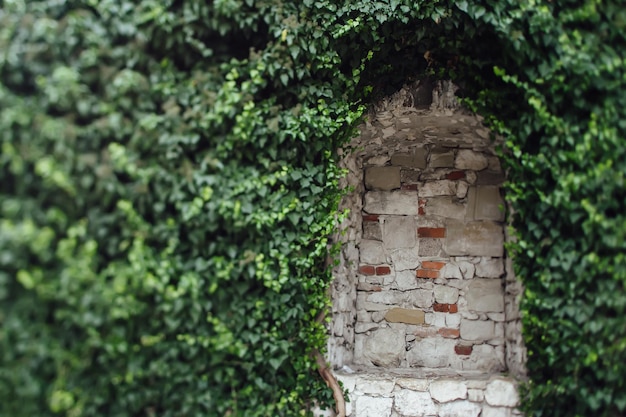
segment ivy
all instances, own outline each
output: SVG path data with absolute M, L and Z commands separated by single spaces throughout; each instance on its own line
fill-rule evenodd
M 518 239 L 509 249 L 526 290 L 523 301 L 524 331 L 530 354 L 523 406 L 528 416 L 621 415 L 626 411 L 623 376 L 626 351 L 624 241 L 624 111 L 624 31 L 626 16 L 619 2 L 517 1 L 239 1 L 15 0 L 0 2 L 0 142 L 0 415 L 228 416 L 307 415 L 313 403 L 331 406 L 331 394 L 315 371 L 314 352 L 325 349 L 325 329 L 318 319 L 328 306 L 330 236 L 336 224 L 340 176 L 334 151 L 353 135 L 367 105 L 416 77 L 454 78 L 466 99 L 506 140 L 503 156 L 509 172 L 508 194 Z

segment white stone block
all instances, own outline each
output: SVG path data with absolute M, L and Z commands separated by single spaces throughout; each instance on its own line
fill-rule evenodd
M 489 405 L 498 407 L 516 407 L 519 402 L 519 398 L 516 385 L 513 381 L 498 378 L 491 381 L 488 384 L 485 391 L 485 400 Z
M 390 305 L 400 305 L 404 303 L 407 297 L 405 293 L 398 291 L 381 291 L 372 293 L 367 296 L 367 301 L 375 303 L 378 303 Z
M 366 339 L 363 348 L 363 356 L 373 364 L 377 366 L 388 367 L 395 367 L 399 366 L 401 359 L 404 355 L 405 351 L 405 347 L 404 332 L 388 328 L 373 331 Z
M 429 393 L 427 392 L 414 391 L 406 389 L 403 389 L 396 392 L 395 399 L 395 410 L 402 415 L 408 417 L 421 417 L 433 415 L 437 415 L 438 407 L 433 401 Z
M 420 289 L 418 290 L 410 291 L 408 295 L 408 300 L 411 301 L 414 306 L 422 308 L 428 308 L 432 306 L 433 302 L 433 294 L 432 290 Z
M 478 417 L 481 412 L 481 406 L 475 403 L 467 401 L 455 401 L 449 403 L 441 404 L 439 412 L 438 417 Z
M 393 398 L 380 397 L 360 396 L 356 399 L 355 410 L 355 417 L 390 417 L 392 408 Z
M 480 262 L 476 266 L 476 276 L 484 278 L 498 278 L 504 275 L 504 262 L 502 258 L 481 258 Z
M 504 312 L 504 295 L 501 280 L 487 279 L 475 279 L 470 284 L 466 292 L 467 306 L 469 310 L 477 312 Z
M 456 158 L 454 166 L 458 169 L 478 171 L 482 170 L 488 167 L 488 160 L 486 156 L 481 153 L 478 153 L 468 149 L 462 149 L 458 151 Z
M 400 217 L 387 217 L 383 224 L 383 238 L 384 246 L 389 249 L 404 248 L 414 248 L 417 242 L 417 229 L 414 218 L 410 216 L 404 216 Z
M 418 255 L 418 251 L 416 247 L 412 247 L 410 248 L 405 248 L 393 249 L 389 251 L 391 258 L 393 266 L 396 271 L 414 270 L 418 267 L 420 262 Z M 414 271 L 412 272 L 413 279 L 415 277 Z M 413 228 L 412 231 L 415 232 L 416 228 Z
M 411 270 L 401 270 L 396 273 L 395 282 L 395 287 L 400 290 L 404 291 L 418 288 L 418 283 L 415 275 L 415 271 Z
M 483 412 L 481 416 L 482 417 L 511 417 L 512 415 L 512 411 L 510 408 L 502 407 L 492 407 L 488 405 L 484 405 L 483 408 Z
M 441 197 L 437 197 L 429 198 L 424 209 L 426 216 L 434 216 L 452 219 L 463 220 L 466 215 L 466 206 L 462 204 L 453 201 L 452 196 L 445 196 Z
M 382 242 L 377 241 L 373 240 L 362 240 L 359 247 L 360 249 L 360 262 L 367 264 L 372 264 L 374 265 L 387 263 L 387 258 Z
M 449 304 L 454 304 L 457 302 L 459 295 L 459 290 L 455 288 L 447 286 L 441 285 L 435 285 L 434 290 L 434 295 L 436 303 Z
M 484 390 L 482 389 L 468 389 L 468 400 L 474 402 L 480 402 L 484 401 Z
M 429 391 L 434 400 L 440 403 L 446 403 L 455 400 L 467 398 L 467 386 L 461 381 L 440 379 L 434 381 L 430 384 Z
M 467 340 L 477 341 L 482 340 L 488 340 L 494 338 L 495 334 L 495 329 L 494 322 L 490 321 L 471 320 L 463 319 L 462 318 L 460 328 L 460 334 L 462 339 Z
M 448 314 L 445 319 L 446 323 L 446 327 L 451 328 L 455 328 L 455 329 L 460 327 L 461 318 L 461 314 Z
M 449 180 L 440 180 L 436 181 L 431 181 L 427 182 L 421 187 L 418 190 L 419 197 L 451 196 L 456 195 L 456 182 Z
M 472 263 L 468 261 L 457 261 L 457 264 L 459 267 L 464 279 L 470 279 L 474 278 L 475 272 L 475 265 Z
M 393 389 L 395 384 L 393 380 L 389 379 L 371 378 L 360 378 L 356 383 L 356 390 L 365 394 L 370 394 L 378 396 L 389 396 Z
M 459 266 L 454 263 L 447 263 L 440 271 L 440 276 L 441 278 L 452 279 L 461 279 L 464 277 L 463 276 L 459 267 Z
M 395 381 L 397 386 L 403 388 L 413 391 L 428 391 L 430 381 L 429 379 L 407 378 L 399 378 Z
M 364 203 L 364 209 L 367 213 L 374 214 L 407 215 L 418 215 L 418 196 L 416 192 L 398 191 L 392 192 L 372 191 L 365 194 Z

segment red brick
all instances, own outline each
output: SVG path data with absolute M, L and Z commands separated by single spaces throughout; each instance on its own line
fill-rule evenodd
M 436 312 L 449 312 L 449 304 L 442 304 L 436 303 L 434 304 L 433 305 L 433 310 Z
M 439 277 L 439 272 L 435 270 L 432 270 L 418 269 L 415 275 L 419 278 L 430 278 L 435 279 Z
M 445 328 L 440 328 L 438 331 L 439 334 L 445 338 L 459 338 L 460 336 L 460 331 L 459 329 Z
M 376 274 L 376 270 L 374 266 L 368 265 L 363 265 L 359 267 L 359 272 L 364 275 L 374 275 Z
M 449 312 L 452 313 L 457 313 L 458 311 L 458 305 L 456 304 L 450 304 L 449 307 Z
M 421 227 L 423 228 L 418 228 L 418 237 L 427 238 L 444 238 L 446 229 L 444 228 L 437 228 Z
M 439 270 L 445 266 L 445 262 L 429 261 L 423 261 L 421 264 L 422 268 L 426 269 L 430 269 Z
M 375 222 L 379 221 L 379 215 L 375 215 L 368 214 L 364 215 L 363 216 L 363 221 L 370 221 Z
M 458 345 L 456 345 L 454 351 L 455 349 L 455 353 L 459 355 L 470 355 L 472 352 L 473 348 L 472 346 Z
M 455 171 L 448 173 L 446 176 L 447 179 L 452 180 L 458 180 L 464 178 L 465 178 L 465 172 L 463 171 Z
M 391 270 L 389 266 L 379 266 L 375 268 L 376 275 L 389 275 L 391 272 Z
M 418 214 L 420 215 L 424 215 L 426 214 L 424 208 L 425 207 L 420 207 L 422 206 L 418 207 Z
M 418 185 L 416 184 L 402 184 L 401 186 L 401 190 L 410 191 L 417 191 L 418 189 Z

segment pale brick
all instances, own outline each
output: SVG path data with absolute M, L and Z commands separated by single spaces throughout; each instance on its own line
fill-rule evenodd
M 394 308 L 389 310 L 385 316 L 385 319 L 389 322 L 410 324 L 417 325 L 425 323 L 425 315 L 424 311 L 415 309 Z
M 424 208 L 425 214 L 429 216 L 434 216 L 453 219 L 462 220 L 466 217 L 466 206 L 453 201 L 453 197 L 449 196 L 444 196 L 440 197 L 435 197 L 429 198 Z

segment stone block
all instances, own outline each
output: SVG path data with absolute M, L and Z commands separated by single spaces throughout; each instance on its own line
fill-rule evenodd
M 435 368 L 448 367 L 451 359 L 454 355 L 455 339 L 426 338 L 416 340 L 415 345 L 411 350 L 406 353 L 407 360 L 410 367 L 424 367 Z
M 412 184 L 417 183 L 420 179 L 421 172 L 420 170 L 412 169 L 407 169 L 403 168 L 401 171 L 401 183 L 404 184 Z
M 461 279 L 464 277 L 463 276 L 459 267 L 459 266 L 453 263 L 448 263 L 442 268 L 440 272 L 440 277 L 442 278 L 453 279 Z
M 453 168 L 455 159 L 454 151 L 450 150 L 436 149 L 431 152 L 429 164 L 429 168 Z
M 438 407 L 434 402 L 428 392 L 415 391 L 406 389 L 401 389 L 395 393 L 395 411 L 404 416 L 409 417 L 420 417 L 437 415 Z
M 484 399 L 484 390 L 482 389 L 476 389 L 472 388 L 474 389 L 468 389 L 468 400 L 474 402 L 482 402 Z
M 416 192 L 398 191 L 393 192 L 373 191 L 365 193 L 364 202 L 364 211 L 371 214 L 411 215 L 418 215 L 418 196 Z
M 425 322 L 425 315 L 424 311 L 416 309 L 392 308 L 387 313 L 385 316 L 385 320 L 389 322 L 401 323 L 417 325 L 424 324 Z
M 415 269 L 419 266 L 419 262 L 418 251 L 417 247 L 412 247 L 410 248 L 403 248 L 393 249 L 389 251 L 392 261 L 392 263 L 396 272 L 408 270 Z M 414 236 L 414 230 L 410 231 Z M 415 277 L 414 272 L 411 276 Z
M 382 242 L 373 240 L 362 240 L 359 247 L 360 258 L 360 262 L 366 264 L 380 264 L 387 263 L 387 257 Z
M 449 328 L 458 328 L 460 327 L 461 317 L 459 314 L 447 314 L 445 318 L 446 326 Z
M 393 380 L 376 378 L 359 378 L 356 383 L 356 390 L 365 394 L 381 395 L 386 396 L 392 393 L 395 384 Z
M 438 417 L 477 417 L 481 414 L 482 408 L 481 406 L 475 403 L 467 401 L 456 401 L 452 402 L 446 403 L 440 406 Z
M 480 417 L 512 417 L 512 409 L 505 407 L 492 407 L 488 405 L 483 405 L 483 411 Z
M 466 292 L 467 307 L 470 311 L 479 312 L 504 312 L 504 297 L 501 280 L 487 279 L 474 279 L 470 284 Z
M 466 223 L 453 220 L 447 220 L 447 231 L 444 246 L 445 253 L 450 256 L 466 256 L 464 255 L 477 256 L 502 257 L 504 252 L 504 237 L 502 225 L 489 221 L 481 221 Z
M 400 217 L 386 217 L 383 226 L 383 234 L 382 232 L 384 246 L 389 249 L 404 248 L 411 248 L 415 247 L 417 241 L 416 224 L 414 218 L 410 216 L 404 216 Z
M 437 197 L 429 198 L 424 208 L 425 215 L 459 220 L 463 220 L 466 216 L 466 207 L 465 205 L 454 202 L 452 196 L 445 196 L 441 197 Z
M 438 257 L 443 255 L 443 249 L 442 239 L 436 238 L 420 238 L 419 241 L 419 247 L 418 252 L 419 256 L 424 257 Z
M 450 304 L 454 304 L 457 302 L 459 295 L 459 291 L 458 289 L 442 285 L 435 285 L 434 290 L 434 295 L 436 303 Z
M 366 301 L 383 304 L 392 305 L 400 305 L 404 303 L 407 297 L 406 293 L 398 291 L 380 291 L 378 292 L 370 293 L 367 297 Z
M 498 378 L 489 382 L 485 390 L 485 400 L 490 406 L 511 407 L 517 406 L 519 402 L 519 397 L 515 383 L 512 381 Z
M 432 398 L 439 403 L 445 403 L 460 399 L 467 399 L 467 387 L 462 381 L 454 380 L 439 379 L 432 382 L 429 389 Z
M 502 197 L 498 186 L 474 186 L 469 189 L 468 194 L 467 209 L 466 220 L 483 220 L 504 221 L 504 201 Z
M 454 167 L 457 169 L 464 169 L 469 170 L 480 171 L 488 167 L 488 159 L 484 154 L 480 153 L 467 149 L 462 149 L 457 152 L 456 158 L 454 162 Z
M 379 167 L 378 165 L 373 167 L 369 167 L 365 169 L 365 185 L 367 189 L 372 190 L 387 190 L 387 191 L 400 188 L 400 167 L 388 166 Z
M 495 323 L 491 321 L 471 320 L 466 319 L 462 319 L 460 326 L 461 338 L 465 340 L 476 341 L 482 341 L 492 339 L 495 335 Z
M 403 270 L 396 273 L 395 283 L 395 287 L 400 290 L 404 291 L 406 290 L 410 290 L 418 288 L 417 278 L 416 280 L 415 272 L 411 270 Z
M 396 381 L 396 386 L 413 391 L 421 391 L 423 392 L 428 391 L 430 380 L 425 378 L 424 379 L 412 378 L 398 378 Z
M 456 190 L 457 184 L 455 181 L 447 180 L 439 180 L 437 181 L 431 181 L 424 183 L 424 185 L 420 187 L 418 191 L 419 197 L 425 197 L 448 196 L 452 196 L 456 195 Z
M 381 228 L 380 223 L 376 222 L 371 222 L 363 222 L 363 236 L 362 234 L 363 239 L 374 240 L 382 241 L 382 232 Z
M 479 263 L 476 264 L 476 274 L 478 277 L 489 278 L 498 278 L 504 275 L 504 262 L 502 258 L 482 258 Z
M 373 364 L 377 366 L 386 367 L 398 367 L 405 351 L 404 331 L 388 328 L 384 328 L 372 332 L 365 341 L 363 347 L 363 356 Z
M 355 417 L 390 417 L 392 409 L 393 398 L 383 397 L 360 396 L 356 399 L 355 408 Z
M 433 303 L 433 291 L 426 289 L 418 289 L 420 290 L 415 290 L 408 292 L 408 301 L 412 302 L 413 305 L 420 308 L 430 308 Z
M 425 169 L 426 167 L 426 157 L 427 153 L 426 149 L 422 148 L 417 148 L 411 153 L 397 153 L 392 155 L 391 160 L 391 164 L 395 166 L 412 167 L 412 168 Z
M 354 332 L 358 334 L 363 333 L 379 328 L 379 325 L 376 323 L 371 323 L 357 322 L 354 328 Z
M 476 185 L 496 185 L 498 186 L 503 184 L 505 180 L 505 175 L 500 171 L 484 170 L 476 174 Z

